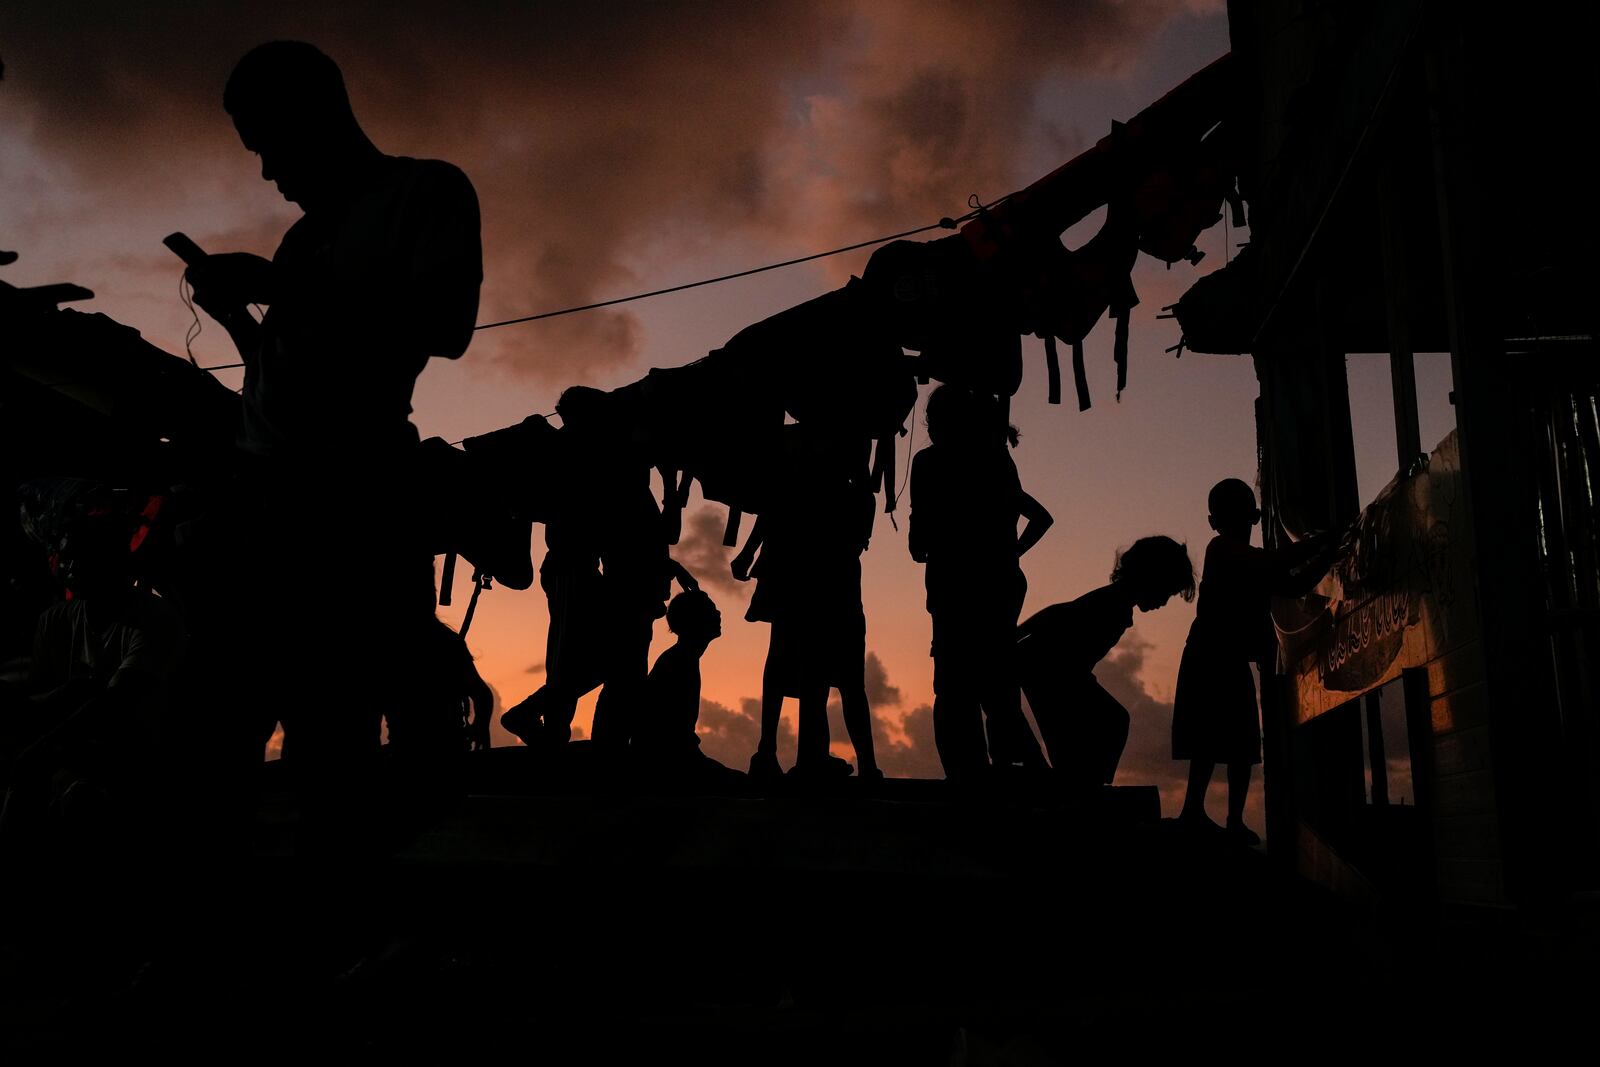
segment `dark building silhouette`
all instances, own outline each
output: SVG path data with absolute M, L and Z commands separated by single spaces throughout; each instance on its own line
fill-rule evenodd
M 1350 546 L 1312 596 L 1272 604 L 1282 642 L 1263 688 L 1268 848 L 1309 875 L 1357 896 L 1495 905 L 1551 900 L 1600 883 L 1595 634 L 1585 619 L 1600 602 L 1592 546 L 1596 519 L 1584 470 L 1594 466 L 1594 248 L 1600 229 L 1586 175 L 1588 146 L 1571 120 L 1595 96 L 1592 11 L 1525 13 L 1407 2 L 1324 11 L 1311 20 L 1271 3 L 1229 7 L 1240 189 L 1251 207 L 1249 245 L 1224 269 L 1200 279 L 1175 306 L 1187 349 L 1250 355 L 1261 383 L 1258 422 L 1263 543 L 1274 549 L 1357 520 Z M 1347 360 L 1387 360 L 1396 446 L 1394 479 L 1368 500 L 1358 490 Z M 1418 355 L 1448 352 L 1453 429 L 1437 442 L 1420 436 Z

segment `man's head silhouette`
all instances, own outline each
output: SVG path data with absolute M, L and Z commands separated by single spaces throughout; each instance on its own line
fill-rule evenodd
M 277 41 L 259 45 L 244 56 L 235 67 L 224 89 L 223 102 L 246 148 L 261 156 L 263 180 L 274 181 L 284 197 L 308 209 L 337 191 L 346 167 L 360 156 L 377 153 L 355 119 L 340 69 L 332 59 L 310 44 L 294 41 Z

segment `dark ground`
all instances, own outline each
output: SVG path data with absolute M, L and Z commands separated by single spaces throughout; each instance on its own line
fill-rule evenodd
M 1190 835 L 1154 817 L 1154 790 L 1114 790 L 1070 803 L 1026 782 L 960 795 L 941 782 L 889 782 L 870 792 L 856 780 L 756 799 L 600 792 L 579 760 L 537 779 L 526 750 L 500 750 L 474 760 L 471 796 L 440 815 L 376 871 L 348 858 L 308 866 L 290 857 L 292 813 L 273 771 L 251 849 L 5 860 L 5 924 L 0 940 L 0 1035 L 25 1060 L 96 1055 L 208 1056 L 377 1053 L 435 1060 L 510 1055 L 540 1061 L 1068 1064 L 1087 1054 L 1142 1059 L 1187 1049 L 1272 1055 L 1375 1054 L 1401 1043 L 1476 1049 L 1513 1041 L 1525 1054 L 1565 1033 L 1590 1033 L 1600 925 L 1591 906 L 1527 913 L 1356 913 L 1252 850 Z

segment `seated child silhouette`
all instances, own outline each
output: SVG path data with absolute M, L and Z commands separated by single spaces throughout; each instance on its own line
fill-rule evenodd
M 701 693 L 700 660 L 712 640 L 721 635 L 721 616 L 712 599 L 701 590 L 680 592 L 668 605 L 666 623 L 678 641 L 660 654 L 647 677 L 644 708 L 636 723 L 630 748 L 634 761 L 643 776 L 658 783 L 684 785 L 697 788 L 738 788 L 746 777 L 702 753 L 696 729 Z
M 1142 538 L 1117 556 L 1110 583 L 1069 602 L 1048 606 L 1025 620 L 1017 629 L 1017 658 L 1020 680 L 1059 782 L 1072 789 L 1111 783 L 1128 737 L 1130 714 L 1097 681 L 1092 671 L 1132 626 L 1134 607 L 1145 613 L 1163 607 L 1174 594 L 1191 601 L 1195 595 L 1194 569 L 1185 546 L 1163 535 Z

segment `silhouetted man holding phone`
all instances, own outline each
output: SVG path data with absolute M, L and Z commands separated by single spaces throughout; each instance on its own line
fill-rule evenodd
M 382 706 L 432 626 L 432 555 L 409 534 L 416 495 L 406 477 L 418 435 L 409 420 L 412 389 L 429 356 L 460 357 L 471 339 L 482 275 L 478 205 L 469 179 L 449 163 L 388 156 L 373 145 L 356 121 L 338 65 L 309 43 L 277 41 L 256 47 L 240 61 L 227 82 L 223 102 L 246 148 L 260 156 L 262 177 L 304 210 L 270 261 L 243 252 L 209 256 L 189 269 L 196 302 L 229 330 L 246 365 L 239 446 L 243 455 L 238 523 L 244 563 L 240 568 L 241 641 L 252 642 L 253 676 L 241 682 L 269 689 L 285 727 L 285 757 L 298 764 L 315 833 L 346 839 L 377 750 Z M 312 609 L 304 594 L 338 597 Z M 267 307 L 259 323 L 247 309 L 252 303 Z

